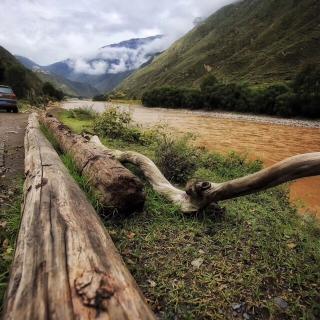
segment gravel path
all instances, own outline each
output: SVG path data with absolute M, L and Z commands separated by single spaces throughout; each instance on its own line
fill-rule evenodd
M 16 179 L 24 176 L 24 135 L 27 122 L 28 114 L 17 113 L 19 114 L 11 113 L 5 113 L 0 111 L 0 208 L 11 203 L 11 198 L 15 196 Z

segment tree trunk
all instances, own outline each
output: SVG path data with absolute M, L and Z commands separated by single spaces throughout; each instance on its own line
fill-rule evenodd
M 57 119 L 49 115 L 42 114 L 39 119 L 49 130 L 54 136 L 63 151 L 71 155 L 80 173 L 87 177 L 91 186 L 98 192 L 100 202 L 106 209 L 118 211 L 125 214 L 129 214 L 133 212 L 142 210 L 145 199 L 142 182 L 126 168 L 122 166 L 119 162 L 108 155 L 95 146 L 88 143 L 88 141 L 79 135 L 72 133 L 69 128 L 60 123 Z
M 306 177 L 320 175 L 320 152 L 311 153 L 294 156 L 277 163 L 272 166 L 247 176 L 221 183 L 216 183 L 205 181 L 191 181 L 187 183 L 185 192 L 173 186 L 162 174 L 155 164 L 150 159 L 143 155 L 136 152 L 115 150 L 106 148 L 100 141 L 97 136 L 90 137 L 90 142 L 98 146 L 107 152 L 120 162 L 124 163 L 129 162 L 139 167 L 155 190 L 166 197 L 174 203 L 180 206 L 182 211 L 186 213 L 196 212 L 214 203 L 220 201 L 258 192 L 281 184 L 293 180 Z
M 36 115 L 32 114 L 29 118 L 25 139 L 25 161 L 26 179 L 24 187 L 24 203 L 22 209 L 22 220 L 5 303 L 4 319 L 40 320 L 45 319 L 112 319 L 116 320 L 127 319 L 155 319 L 147 305 L 134 280 L 125 266 L 111 239 L 93 208 L 88 202 L 84 194 L 71 177 L 51 145 L 41 133 Z

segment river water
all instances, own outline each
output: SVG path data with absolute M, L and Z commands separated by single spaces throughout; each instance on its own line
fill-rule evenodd
M 129 105 L 121 104 L 120 108 L 130 111 L 134 120 L 144 125 L 151 125 L 159 123 L 166 124 L 177 132 L 190 132 L 196 134 L 198 144 L 209 149 L 225 153 L 232 150 L 243 153 L 247 153 L 250 158 L 254 159 L 259 158 L 268 166 L 287 157 L 303 153 L 320 151 L 320 121 L 298 121 L 266 117 L 241 115 L 226 113 L 218 113 L 158 108 L 148 108 L 138 105 Z M 291 183 L 290 188 L 290 199 L 300 207 L 300 212 L 310 211 L 320 217 L 320 177 L 310 177 Z M 105 110 L 109 103 L 73 100 L 63 103 L 64 108 L 90 107 L 99 112 Z

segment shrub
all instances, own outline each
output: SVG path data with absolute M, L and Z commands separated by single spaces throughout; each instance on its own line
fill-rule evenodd
M 244 86 L 236 84 L 220 84 L 212 88 L 212 91 L 207 91 L 205 95 L 205 105 L 207 109 L 211 110 L 216 108 L 231 111 L 239 111 L 244 112 L 249 111 L 249 90 Z
M 97 112 L 96 112 L 91 108 L 86 107 L 82 108 L 78 108 L 67 110 L 65 112 L 67 117 L 81 120 L 86 120 L 95 119 L 97 116 Z
M 289 117 L 296 116 L 303 116 L 312 118 L 316 118 L 320 117 L 319 102 L 320 98 L 320 67 L 308 66 L 302 72 L 297 75 L 292 87 L 290 87 L 283 83 L 275 84 L 259 89 L 254 89 L 242 84 L 232 83 L 226 84 L 219 82 L 215 76 L 211 75 L 205 78 L 200 85 L 201 90 L 170 87 L 162 87 L 146 91 L 143 95 L 142 102 L 145 106 L 152 107 L 156 107 L 187 108 L 191 109 L 204 108 L 208 110 L 214 110 L 218 109 L 230 111 L 243 112 L 250 112 L 260 114 L 277 115 Z
M 210 76 L 205 77 L 202 81 L 200 85 L 201 90 L 203 93 L 213 91 L 215 87 L 219 85 L 219 82 L 217 78 L 213 75 L 208 75 Z
M 108 101 L 108 96 L 106 95 L 101 94 L 99 95 L 95 95 L 92 99 L 92 101 L 104 101 L 102 102 Z
M 198 90 L 194 89 L 184 89 L 182 92 L 182 99 L 181 104 L 184 108 L 197 109 L 202 108 L 204 103 L 203 97 L 202 93 Z
M 316 65 L 310 64 L 308 65 L 307 65 L 299 72 L 295 78 L 293 83 L 293 87 L 295 92 L 301 95 L 305 95 L 318 96 L 320 95 L 320 65 Z
M 300 103 L 300 99 L 298 95 L 292 92 L 288 92 L 283 94 L 276 97 L 276 99 L 275 103 L 276 107 L 277 115 L 290 117 L 299 115 L 301 112 Z
M 64 93 L 60 90 L 56 89 L 51 83 L 47 82 L 46 81 L 43 85 L 42 89 L 43 93 L 51 98 L 55 99 L 56 100 L 61 101 L 64 97 Z
M 289 92 L 290 91 L 289 87 L 283 84 L 275 84 L 277 85 L 272 85 L 261 91 L 257 96 L 255 103 L 255 111 L 259 113 L 270 114 L 268 115 L 273 115 L 277 114 L 276 105 L 276 101 L 277 97 L 284 94 Z
M 96 116 L 93 123 L 93 128 L 95 132 L 99 135 L 113 139 L 121 139 L 128 142 L 134 143 L 138 143 L 143 145 L 147 145 L 152 143 L 156 140 L 157 136 L 156 131 L 150 130 L 144 130 L 139 126 L 133 124 L 132 118 L 130 113 L 125 111 L 121 111 L 115 107 L 111 107 L 104 112 L 100 115 Z
M 161 88 L 156 88 L 151 90 L 144 93 L 142 97 L 142 103 L 147 106 L 152 107 L 160 107 L 158 106 L 167 107 L 171 107 L 173 108 L 182 107 L 183 97 L 182 89 L 180 89 L 173 87 L 159 87 Z
M 320 94 L 318 95 L 302 95 L 300 96 L 301 106 L 301 115 L 311 118 L 320 118 Z
M 184 183 L 190 178 L 197 168 L 197 164 L 199 156 L 199 151 L 193 147 L 189 144 L 191 137 L 188 135 L 178 138 L 174 138 L 166 134 L 164 134 L 158 144 L 155 152 L 156 162 L 162 172 L 168 180 L 177 184 Z

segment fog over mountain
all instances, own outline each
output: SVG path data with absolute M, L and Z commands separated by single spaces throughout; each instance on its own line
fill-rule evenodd
M 141 66 L 150 63 L 156 55 L 160 53 L 164 48 L 167 41 L 166 37 L 160 35 L 157 35 L 145 38 L 137 38 L 128 40 L 113 44 L 107 45 L 95 50 L 84 56 L 77 56 L 45 66 L 42 66 L 26 57 L 16 55 L 16 58 L 27 68 L 38 73 L 41 78 L 46 81 L 50 81 L 56 85 L 59 83 L 65 84 L 68 88 L 67 93 L 71 86 L 72 92 L 78 95 L 83 95 L 84 86 L 78 84 L 87 84 L 85 96 L 90 96 L 99 92 L 104 93 L 111 90 L 115 87 L 124 79 Z
M 233 2 L 235 0 L 181 0 L 177 1 L 165 0 L 160 1 L 138 0 L 134 1 L 118 0 L 62 0 L 1 0 L 0 21 L 0 44 L 12 52 L 31 59 L 42 65 L 46 65 L 77 56 L 90 56 L 96 49 L 111 43 L 118 43 L 124 40 L 136 38 L 143 38 L 159 34 L 167 35 L 161 48 L 166 48 L 174 41 L 180 37 L 193 27 L 193 22 L 199 17 L 205 18 L 226 4 Z M 108 67 L 104 64 L 98 63 L 88 72 L 98 72 Z M 82 69 L 88 69 L 86 65 L 78 62 L 75 67 Z
M 139 39 L 132 39 L 115 44 L 105 46 L 85 56 L 82 56 L 69 59 L 66 62 L 73 71 L 74 73 L 92 75 L 99 75 L 107 73 L 112 74 L 116 74 L 122 72 L 134 70 L 138 68 L 149 60 L 153 55 L 162 51 L 166 48 L 167 38 L 160 35 Z

